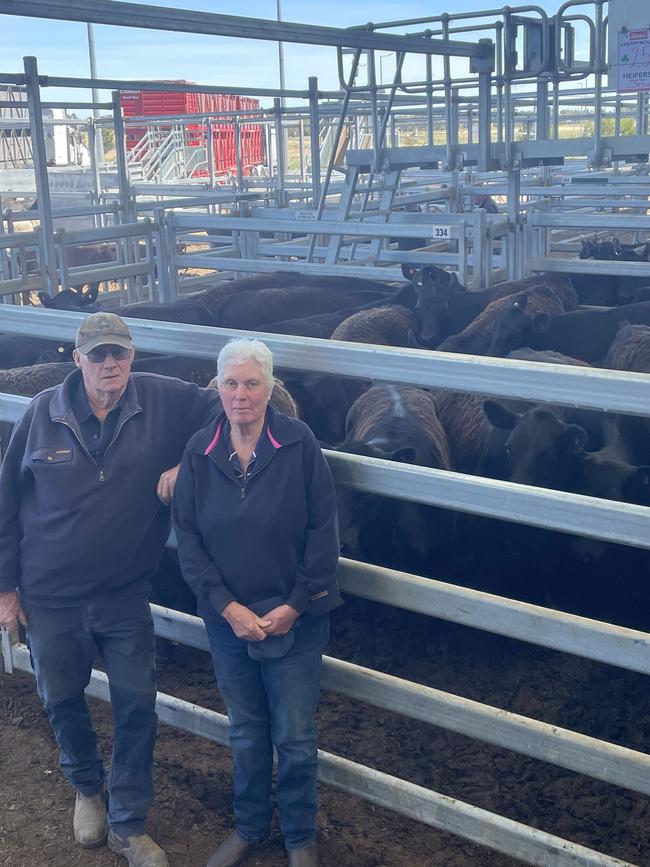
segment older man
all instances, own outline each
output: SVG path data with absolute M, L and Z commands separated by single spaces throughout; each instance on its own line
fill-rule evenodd
M 187 440 L 216 415 L 219 394 L 175 379 L 130 371 L 135 351 L 127 324 L 115 314 L 95 313 L 86 318 L 78 330 L 74 357 L 77 368 L 63 383 L 36 396 L 15 429 L 0 474 L 0 625 L 14 629 L 17 620 L 26 626 L 37 686 L 60 748 L 62 772 L 77 790 L 73 827 L 76 841 L 86 849 L 104 844 L 126 857 L 131 867 L 163 867 L 168 863 L 164 852 L 144 831 L 146 815 L 153 799 L 152 760 L 156 729 L 153 625 L 148 602 L 149 582 L 161 559 L 170 524 L 168 507 L 180 459 Z M 104 791 L 104 772 L 84 695 L 96 652 L 101 657 L 109 681 L 114 723 L 113 753 L 108 788 L 108 811 Z

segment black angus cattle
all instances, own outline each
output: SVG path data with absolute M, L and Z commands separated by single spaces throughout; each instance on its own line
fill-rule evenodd
M 99 283 L 97 282 L 90 285 L 88 289 L 84 290 L 80 290 L 73 288 L 62 290 L 52 297 L 43 291 L 38 291 L 38 296 L 41 306 L 51 309 L 79 311 L 86 312 L 95 312 L 94 305 L 97 299 L 99 292 Z
M 572 280 L 580 298 L 580 303 L 602 306 L 614 306 L 620 304 L 627 304 L 650 299 L 650 268 L 648 278 L 607 275 L 596 275 L 574 274 Z M 582 240 L 579 259 L 594 259 L 608 261 L 627 261 L 646 262 L 650 261 L 650 242 L 638 245 L 621 243 L 616 237 L 610 241 Z
M 419 320 L 419 344 L 424 348 L 436 348 L 442 340 L 463 330 L 493 301 L 532 288 L 543 286 L 565 293 L 570 289 L 570 281 L 559 275 L 538 275 L 528 278 L 496 284 L 483 290 L 469 290 L 458 281 L 456 274 L 434 266 L 422 268 L 406 264 L 402 269 L 403 275 L 410 281 L 417 296 L 415 309 Z
M 69 361 L 72 356 L 72 345 L 61 341 L 15 334 L 0 334 L 0 369 L 24 367 L 34 364 L 39 364 L 52 362 Z
M 444 575 L 454 514 L 445 510 L 367 493 L 342 486 L 338 489 L 342 552 L 347 557 L 425 575 L 431 574 Z M 399 462 L 448 470 L 452 467 L 444 429 L 437 418 L 433 397 L 423 389 L 394 385 L 383 385 L 371 388 L 352 405 L 346 419 L 346 439 L 338 446 L 338 451 Z M 374 608 L 367 604 L 362 606 L 363 627 L 360 631 L 358 653 L 365 661 L 372 661 L 375 654 L 374 631 L 371 618 Z
M 343 320 L 336 328 L 331 335 L 331 339 L 352 342 L 367 343 L 377 345 L 400 346 L 405 347 L 409 345 L 409 337 L 418 327 L 417 315 L 411 310 L 402 306 L 383 306 L 357 312 Z
M 493 331 L 493 340 L 488 355 L 504 356 L 515 349 L 526 346 L 538 350 L 553 350 L 594 364 L 604 359 L 621 323 L 650 324 L 650 301 L 602 310 L 576 310 L 562 314 L 552 315 L 541 312 L 530 318 L 520 304 L 509 306 L 502 314 Z
M 356 306 L 332 312 L 268 323 L 261 324 L 256 330 L 267 333 L 293 335 L 325 339 L 329 338 L 336 327 L 347 318 L 358 311 Z
M 357 398 L 370 387 L 370 382 L 327 374 L 304 372 L 287 372 L 282 378 L 301 408 L 302 418 L 322 442 L 331 443 L 341 442 L 344 435 L 343 423 L 347 412 Z M 416 315 L 408 308 L 393 306 L 380 306 L 376 308 L 358 311 L 343 320 L 332 333 L 330 339 L 379 345 L 407 346 L 409 342 L 409 335 L 417 323 Z
M 389 293 L 385 286 L 383 292 L 315 285 L 310 287 L 301 285 L 283 288 L 271 288 L 254 291 L 247 291 L 231 295 L 222 300 L 217 316 L 219 326 L 230 328 L 257 329 L 264 323 L 285 320 L 290 317 L 297 318 L 338 311 L 347 308 L 381 300 Z
M 558 314 L 577 307 L 577 298 L 572 287 L 551 289 L 545 286 L 538 286 L 511 296 L 500 298 L 490 303 L 462 332 L 449 336 L 437 348 L 442 351 L 479 355 L 491 354 L 495 329 L 505 311 L 515 308 L 523 312 L 526 317 L 533 317 L 542 313 L 549 315 L 554 313 Z

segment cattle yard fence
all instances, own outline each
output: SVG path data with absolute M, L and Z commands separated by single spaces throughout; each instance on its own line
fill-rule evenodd
M 278 366 L 394 382 L 572 405 L 649 416 L 645 375 L 388 348 L 253 333 L 267 342 Z M 649 755 L 332 658 L 325 658 L 324 687 L 397 713 L 645 794 L 650 794 Z M 650 634 L 450 584 L 343 559 L 338 570 L 342 589 L 349 594 L 638 672 L 650 674 Z M 648 548 L 648 508 L 453 473 L 326 451 L 337 484 L 467 512 Z M 321 781 L 409 817 L 534 865 L 620 865 L 628 863 L 331 754 L 320 752 L 319 771 Z M 142 349 L 211 359 L 232 334 L 231 330 L 130 319 L 135 344 Z M 82 318 L 82 314 L 7 307 L 0 309 L 0 331 L 71 340 Z M 223 744 L 227 742 L 227 718 L 171 696 L 158 694 L 157 710 L 162 721 Z M 152 605 L 157 635 L 205 650 L 208 644 L 200 619 Z M 30 671 L 28 650 L 2 635 L 6 670 Z M 15 421 L 29 400 L 7 395 L 0 397 L 0 420 Z M 88 692 L 105 700 L 109 699 L 105 675 L 94 670 Z

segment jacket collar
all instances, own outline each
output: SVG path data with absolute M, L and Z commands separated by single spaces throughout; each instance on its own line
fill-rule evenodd
M 49 411 L 52 421 L 69 421 L 75 418 L 73 407 L 73 396 L 75 389 L 83 387 L 82 375 L 81 370 L 77 369 L 68 375 L 59 388 L 55 389 L 49 404 Z M 130 376 L 124 394 L 121 399 L 121 411 L 118 421 L 136 412 L 141 410 L 133 377 Z
M 292 424 L 292 420 L 282 414 L 277 412 L 270 405 L 267 407 L 264 427 L 260 439 L 264 438 L 276 450 L 299 441 L 301 437 L 296 427 Z M 191 449 L 192 452 L 203 455 L 212 454 L 224 436 L 224 425 L 226 421 L 226 414 L 222 411 L 217 417 L 215 421 L 198 436 Z

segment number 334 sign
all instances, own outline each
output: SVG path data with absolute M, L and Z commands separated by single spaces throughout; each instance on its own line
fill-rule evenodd
M 617 91 L 635 91 L 650 90 L 650 29 L 640 29 L 636 30 L 620 31 L 618 35 L 618 62 Z

